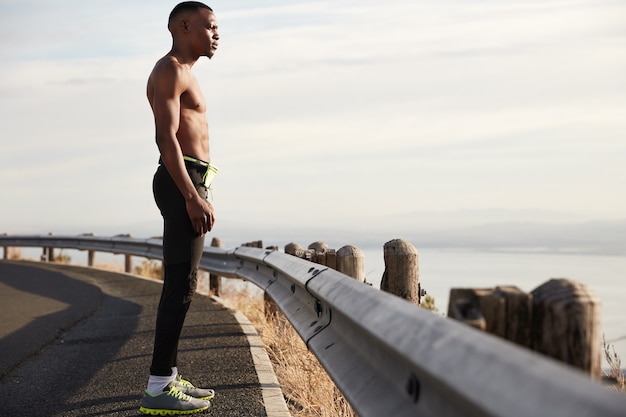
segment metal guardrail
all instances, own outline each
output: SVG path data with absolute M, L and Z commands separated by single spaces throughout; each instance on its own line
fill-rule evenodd
M 591 380 L 581 372 L 531 351 L 424 310 L 397 297 L 356 281 L 334 270 L 279 252 L 247 247 L 238 247 L 232 250 L 206 248 L 200 263 L 201 268 L 218 275 L 249 280 L 267 292 L 283 312 L 359 415 L 363 417 L 454 416 L 505 416 L 509 417 L 546 416 L 556 417 L 591 416 L 626 416 L 626 398 Z M 0 246 L 49 247 L 101 251 L 162 259 L 160 240 L 119 237 L 0 236 Z

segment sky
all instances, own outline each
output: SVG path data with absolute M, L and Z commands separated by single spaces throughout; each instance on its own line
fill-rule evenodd
M 626 2 L 607 0 L 458 1 L 453 0 L 217 1 L 211 2 L 219 23 L 220 47 L 213 59 L 201 59 L 193 68 L 207 101 L 212 161 L 221 169 L 213 185 L 213 204 L 217 213 L 214 234 L 224 239 L 265 239 L 274 233 L 295 237 L 305 229 L 312 240 L 339 239 L 349 242 L 351 233 L 368 234 L 383 242 L 410 232 L 442 228 L 476 226 L 490 222 L 532 222 L 546 224 L 626 221 Z M 151 181 L 158 159 L 152 116 L 145 95 L 145 83 L 155 61 L 169 51 L 171 40 L 166 23 L 173 1 L 0 0 L 0 233 L 22 234 L 131 233 L 138 238 L 161 234 L 161 218 L 152 198 Z

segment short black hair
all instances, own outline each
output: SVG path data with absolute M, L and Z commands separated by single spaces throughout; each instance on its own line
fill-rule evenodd
M 178 14 L 184 11 L 196 11 L 199 9 L 207 9 L 213 11 L 209 6 L 201 2 L 195 1 L 186 1 L 180 3 L 173 8 L 169 16 L 168 25 L 171 24 Z

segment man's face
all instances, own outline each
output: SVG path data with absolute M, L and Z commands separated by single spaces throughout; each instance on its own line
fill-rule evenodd
M 217 49 L 219 40 L 218 27 L 216 17 L 212 11 L 205 9 L 199 9 L 198 12 L 193 14 L 190 19 L 190 32 L 192 45 L 196 53 L 200 56 L 207 56 L 210 60 Z

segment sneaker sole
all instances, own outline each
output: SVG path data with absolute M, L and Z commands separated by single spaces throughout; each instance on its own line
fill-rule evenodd
M 140 407 L 140 412 L 144 414 L 153 415 L 169 416 L 170 415 L 186 415 L 198 413 L 206 410 L 210 407 L 209 406 L 188 410 L 177 410 L 157 409 L 153 409 L 142 407 Z

